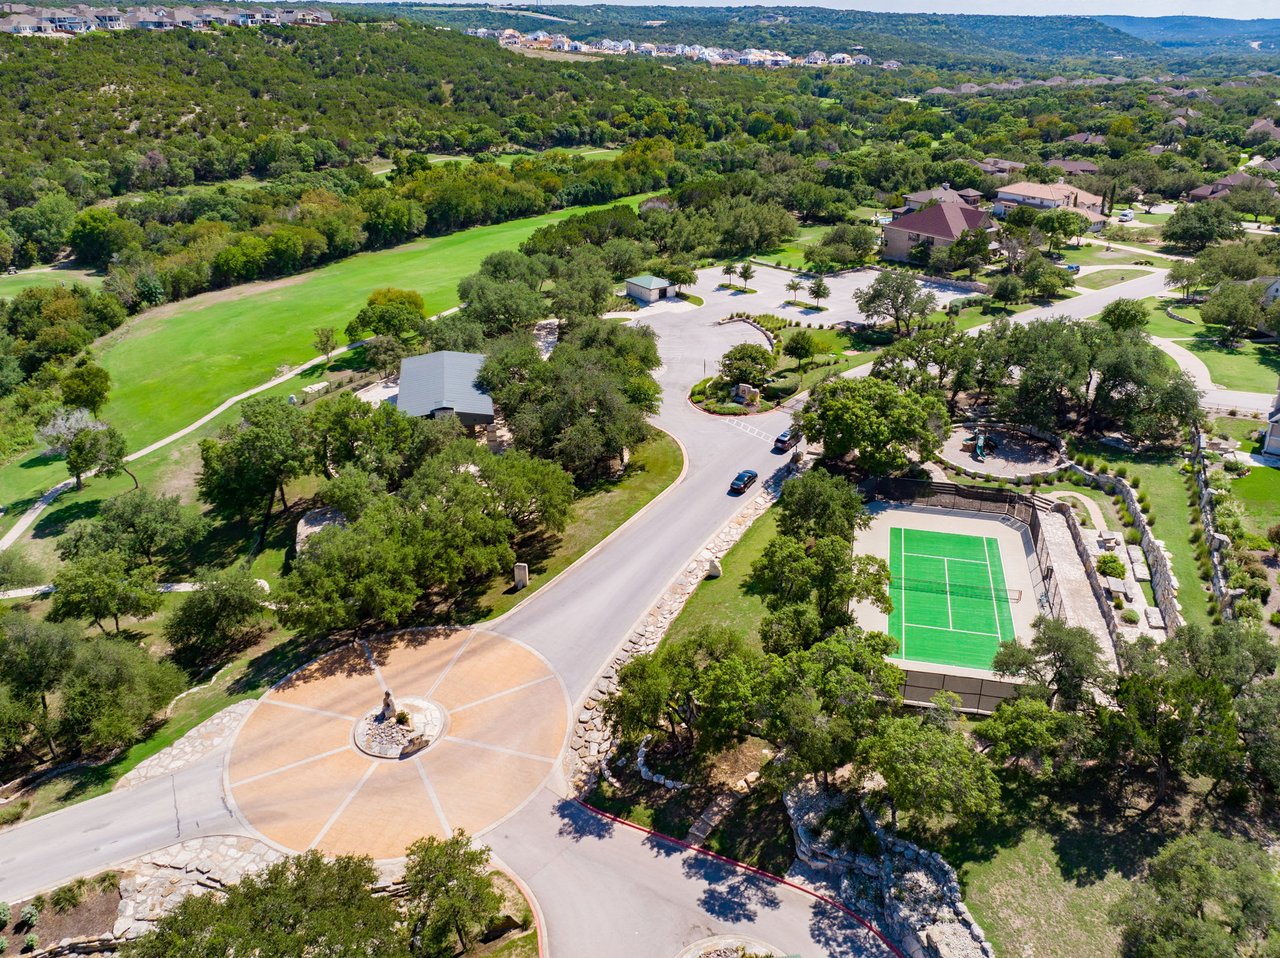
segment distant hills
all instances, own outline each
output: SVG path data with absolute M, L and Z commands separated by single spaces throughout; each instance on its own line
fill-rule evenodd
M 1273 52 L 1280 49 L 1280 19 L 1235 20 L 1192 16 L 1169 16 L 1148 18 L 1125 16 L 1102 16 L 1094 18 L 1099 22 L 1144 41 L 1169 49 L 1181 49 L 1202 47 L 1224 52 Z
M 1161 47 L 1089 16 L 1042 16 L 1030 17 L 886 13 L 818 7 L 723 7 L 583 5 L 553 5 L 538 6 L 537 13 L 567 22 L 543 24 L 546 29 L 562 31 L 575 39 L 626 38 L 642 41 L 779 49 L 795 54 L 816 49 L 830 52 L 860 45 L 878 60 L 894 58 L 909 64 L 957 69 L 991 67 L 1008 69 L 1026 61 L 1101 60 L 1117 56 L 1160 56 Z M 531 30 L 527 16 L 506 7 L 413 3 L 398 7 L 400 14 L 458 27 L 517 27 Z

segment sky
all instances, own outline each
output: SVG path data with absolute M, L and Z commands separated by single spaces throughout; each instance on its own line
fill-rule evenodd
M 785 5 L 803 5 L 892 12 L 923 12 L 1021 15 L 1047 15 L 1051 14 L 1163 16 L 1178 15 L 1244 19 L 1271 16 L 1280 18 L 1280 4 L 1272 10 L 1270 0 L 844 0 L 780 0 Z M 604 0 L 612 4 L 639 6 L 665 3 L 686 6 L 718 6 L 745 5 L 731 0 Z M 753 5 L 778 5 L 778 0 L 753 0 Z M 592 0 L 564 0 L 573 3 L 588 3 Z

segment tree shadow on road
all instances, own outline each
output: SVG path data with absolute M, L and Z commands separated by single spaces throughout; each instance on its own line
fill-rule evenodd
M 558 835 L 579 842 L 586 838 L 601 840 L 611 836 L 616 827 L 613 821 L 579 802 L 569 799 L 563 799 L 556 804 L 555 811 L 561 822 Z
M 777 910 L 782 906 L 775 885 L 770 881 L 708 856 L 689 852 L 682 863 L 682 870 L 687 878 L 705 883 L 706 887 L 699 898 L 699 906 L 711 916 L 719 920 L 734 922 L 750 922 L 755 920 L 760 910 Z

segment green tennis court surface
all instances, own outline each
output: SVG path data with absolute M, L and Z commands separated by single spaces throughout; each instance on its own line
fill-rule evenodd
M 899 659 L 988 670 L 1000 642 L 1014 639 L 1010 602 L 1022 600 L 1021 591 L 1007 589 L 997 539 L 894 527 L 890 529 L 891 596 L 895 607 L 889 618 L 889 633 L 900 641 Z

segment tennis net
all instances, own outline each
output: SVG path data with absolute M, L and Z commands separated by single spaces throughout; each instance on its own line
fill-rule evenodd
M 979 598 L 993 597 L 998 601 L 1016 603 L 1021 601 L 1023 590 L 1017 589 L 994 589 L 988 586 L 965 585 L 960 583 L 909 577 L 893 577 L 892 584 L 906 591 L 942 594 Z

